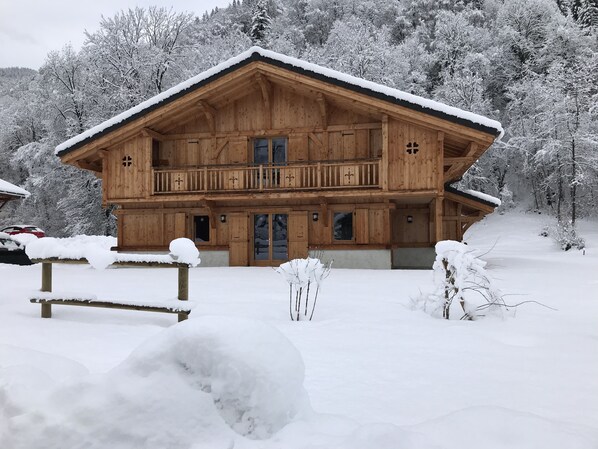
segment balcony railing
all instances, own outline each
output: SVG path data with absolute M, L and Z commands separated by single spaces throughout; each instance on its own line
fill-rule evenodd
M 303 190 L 316 189 L 340 189 L 380 187 L 380 159 L 375 159 L 335 162 L 327 161 L 286 164 L 207 166 L 192 168 L 166 169 L 153 168 L 153 194 L 208 192 Z

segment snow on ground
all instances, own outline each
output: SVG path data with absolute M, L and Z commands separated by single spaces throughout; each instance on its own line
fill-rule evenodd
M 493 216 L 471 228 L 465 238 L 471 246 L 487 250 L 487 268 L 512 303 L 537 300 L 557 311 L 530 304 L 520 306 L 514 319 L 467 322 L 438 320 L 410 307 L 410 298 L 431 287 L 431 270 L 378 271 L 333 269 L 322 290 L 314 322 L 291 322 L 288 316 L 288 284 L 270 268 L 197 268 L 190 271 L 190 298 L 198 303 L 185 325 L 175 325 L 176 317 L 151 313 L 55 306 L 52 319 L 41 319 L 39 307 L 26 300 L 41 283 L 41 267 L 0 266 L 0 447 L 35 449 L 35 439 L 55 442 L 45 448 L 85 447 L 76 441 L 58 442 L 51 432 L 68 430 L 95 440 L 86 447 L 164 447 L 163 433 L 169 432 L 171 447 L 211 447 L 262 448 L 530 448 L 598 448 L 598 228 L 595 222 L 582 222 L 580 234 L 586 238 L 587 252 L 561 252 L 551 240 L 538 235 L 545 223 L 543 216 L 513 213 Z M 54 266 L 54 290 L 77 291 L 103 298 L 158 301 L 177 297 L 177 270 L 110 268 L 101 272 L 80 264 Z M 222 415 L 222 401 L 208 395 L 205 378 L 214 379 L 254 406 L 259 419 L 269 408 L 269 391 L 260 386 L 249 399 L 242 383 L 277 386 L 289 395 L 285 406 L 295 411 L 271 427 L 273 435 L 267 440 L 248 439 L 234 425 L 236 413 Z M 312 404 L 303 403 L 297 381 L 288 378 L 290 372 L 300 377 L 305 366 L 304 388 Z M 72 418 L 82 412 L 78 427 L 60 421 L 60 417 Z M 224 354 L 232 361 L 206 374 Z M 163 425 L 160 421 L 179 422 L 185 431 Z M 303 361 L 291 355 L 296 347 Z M 158 366 L 145 370 L 144 363 Z

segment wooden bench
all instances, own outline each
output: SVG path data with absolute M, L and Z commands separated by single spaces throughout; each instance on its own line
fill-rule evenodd
M 118 309 L 178 314 L 178 322 L 186 320 L 192 311 L 192 307 L 175 304 L 169 305 L 160 303 L 152 304 L 130 301 L 123 301 L 101 300 L 85 298 L 47 298 L 34 296 L 30 298 L 30 303 L 39 303 L 42 307 L 41 314 L 42 318 L 51 318 L 52 314 L 52 305 L 66 305 L 90 307 Z
M 134 260 L 136 257 L 131 257 L 133 260 L 127 260 L 128 255 L 121 255 L 120 259 L 111 265 L 118 267 L 141 268 L 178 268 L 178 301 L 158 302 L 154 305 L 140 302 L 126 300 L 126 301 L 99 300 L 92 296 L 83 298 L 75 296 L 57 297 L 56 293 L 50 296 L 43 295 L 52 292 L 52 264 L 85 264 L 90 263 L 85 259 L 61 259 L 57 258 L 39 259 L 32 259 L 33 263 L 42 263 L 42 273 L 41 291 L 30 298 L 30 303 L 39 303 L 41 307 L 41 318 L 52 318 L 52 305 L 69 305 L 130 310 L 136 310 L 177 314 L 179 322 L 187 319 L 193 307 L 179 305 L 179 301 L 187 301 L 189 297 L 189 265 L 183 263 L 156 261 L 144 261 Z

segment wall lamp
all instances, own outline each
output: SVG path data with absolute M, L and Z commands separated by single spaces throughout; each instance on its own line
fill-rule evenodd
M 319 216 L 318 212 L 313 212 L 312 215 L 312 220 L 315 222 L 317 222 L 319 218 Z
M 222 214 L 221 216 L 220 214 L 220 222 L 222 223 L 226 223 L 226 219 L 227 219 L 226 215 Z
M 413 223 L 413 216 L 409 215 L 407 217 L 407 223 Z

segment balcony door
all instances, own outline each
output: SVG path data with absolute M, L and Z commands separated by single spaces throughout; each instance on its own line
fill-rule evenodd
M 273 266 L 278 265 L 288 260 L 288 214 L 253 214 L 253 241 L 252 264 L 260 266 Z
M 287 138 L 283 137 L 278 137 L 274 138 L 258 138 L 254 140 L 254 153 L 253 158 L 254 164 L 263 166 L 263 168 L 258 174 L 258 185 L 262 188 L 269 188 L 280 187 L 281 177 L 281 170 L 276 166 L 284 166 L 287 162 Z

